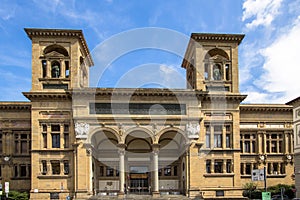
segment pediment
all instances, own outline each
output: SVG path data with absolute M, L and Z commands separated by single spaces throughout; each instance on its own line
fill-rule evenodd
M 44 55 L 47 57 L 66 57 L 64 55 L 56 51 L 52 51 L 46 54 Z
M 210 60 L 220 61 L 224 61 L 228 60 L 224 57 L 220 55 L 216 55 L 212 57 L 211 56 Z

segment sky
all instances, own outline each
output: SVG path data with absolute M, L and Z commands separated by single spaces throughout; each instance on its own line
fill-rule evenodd
M 104 87 L 160 87 L 185 88 L 185 71 L 180 65 L 191 33 L 232 33 L 245 34 L 245 38 L 239 46 L 239 70 L 240 92 L 249 95 L 244 102 L 249 103 L 285 103 L 300 96 L 300 65 L 297 60 L 300 49 L 300 0 L 190 0 L 186 1 L 180 0 L 173 1 L 169 0 L 130 0 L 126 1 L 108 0 L 96 0 L 92 1 L 84 0 L 0 0 L 0 101 L 28 101 L 21 93 L 31 90 L 31 42 L 24 32 L 24 28 L 82 29 L 95 63 L 90 72 L 92 77 L 91 86 Z

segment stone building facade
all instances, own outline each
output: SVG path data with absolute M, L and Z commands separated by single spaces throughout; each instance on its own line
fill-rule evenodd
M 293 110 L 294 136 L 294 156 L 295 174 L 295 179 L 296 193 L 296 197 L 300 198 L 300 97 L 298 97 L 287 103 L 287 105 L 291 105 L 293 106 Z
M 205 198 L 223 197 L 234 198 L 242 198 L 242 188 L 245 183 L 251 182 L 251 170 L 267 167 L 267 186 L 279 183 L 294 184 L 293 121 L 293 107 L 289 105 L 272 105 L 240 104 L 247 96 L 239 93 L 238 58 L 238 47 L 245 35 L 235 34 L 192 34 L 182 65 L 186 69 L 187 89 L 160 89 L 142 88 L 138 89 L 106 88 L 89 88 L 89 68 L 94 64 L 82 32 L 78 30 L 34 29 L 24 29 L 32 42 L 32 89 L 23 93 L 31 102 L 0 102 L 0 127 L 1 177 L 2 183 L 9 181 L 12 189 L 30 191 L 30 199 L 65 198 L 70 195 L 78 199 L 87 199 L 94 195 L 117 195 L 122 198 L 126 193 L 143 194 L 150 194 L 157 197 L 166 194 L 179 194 L 191 197 L 201 196 Z M 259 187 L 263 187 L 263 182 L 258 182 Z

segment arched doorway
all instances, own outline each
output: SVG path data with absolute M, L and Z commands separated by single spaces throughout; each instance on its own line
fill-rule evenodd
M 150 134 L 143 130 L 136 130 L 129 132 L 125 139 L 126 149 L 126 184 L 128 193 L 141 194 L 151 194 L 151 175 L 152 167 L 151 163 L 152 147 L 153 142 Z
M 91 139 L 92 155 L 92 163 L 93 189 L 95 194 L 102 195 L 116 195 L 119 191 L 119 158 L 118 145 L 119 141 L 115 133 L 111 130 L 100 130 L 92 135 Z
M 185 168 L 186 162 L 186 151 L 188 147 L 188 141 L 184 134 L 181 130 L 177 129 L 167 129 L 160 135 L 158 144 L 160 148 L 159 153 L 159 192 L 167 194 L 185 194 L 186 186 L 186 166 Z

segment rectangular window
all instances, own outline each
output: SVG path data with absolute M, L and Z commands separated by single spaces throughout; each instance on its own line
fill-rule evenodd
M 218 190 L 217 192 L 216 190 L 216 195 L 217 197 L 222 196 L 224 196 L 224 191 L 222 190 Z
M 206 163 L 206 173 L 211 173 L 211 160 L 207 160 Z
M 231 160 L 227 160 L 226 163 L 226 173 L 231 173 L 232 171 L 232 166 L 231 162 L 233 162 Z
M 250 163 L 246 163 L 246 173 L 247 175 L 251 175 L 251 164 Z
M 52 174 L 55 175 L 59 175 L 60 173 L 60 162 L 58 161 L 51 161 Z
M 205 126 L 206 130 L 206 148 L 211 148 L 211 140 L 210 142 L 211 138 L 211 133 L 210 126 Z
M 47 61 L 46 60 L 42 60 L 42 76 L 44 79 L 47 75 Z
M 65 77 L 68 78 L 69 78 L 70 74 L 69 63 L 69 61 L 65 61 Z
M 276 141 L 272 141 L 271 144 L 271 152 L 273 153 L 277 153 L 277 142 Z
M 68 125 L 64 125 L 64 148 L 69 148 L 69 126 Z
M 14 177 L 18 177 L 19 175 L 18 170 L 18 166 L 16 164 L 14 167 Z
M 106 176 L 111 176 L 109 177 L 114 176 L 114 169 L 110 167 L 107 166 L 106 169 Z
M 221 160 L 216 160 L 214 164 L 214 172 L 217 173 L 223 173 L 223 161 Z
M 52 144 L 52 148 L 60 148 L 60 125 L 51 125 L 51 130 Z
M 222 148 L 222 127 L 223 126 L 217 125 L 215 126 L 214 127 L 214 147 L 218 148 Z
M 207 132 L 206 137 L 206 148 L 210 148 L 211 147 L 210 143 L 211 137 L 210 133 L 208 134 Z
M 226 148 L 231 148 L 231 135 L 230 134 L 226 134 Z
M 43 145 L 42 143 L 43 148 L 47 148 L 47 126 L 48 125 L 44 124 L 42 126 L 42 135 Z
M 280 172 L 281 174 L 285 174 L 286 173 L 285 170 L 285 164 L 283 163 L 281 163 L 280 168 Z
M 0 179 L 2 176 L 2 165 L 0 165 Z
M 28 148 L 27 141 L 21 141 L 21 154 L 27 154 L 28 152 Z
M 43 140 L 43 148 L 47 148 L 47 134 L 42 133 L 44 134 L 42 134 Z
M 100 176 L 104 176 L 104 166 L 100 166 L 99 170 L 100 172 Z
M 42 160 L 42 174 L 45 175 L 46 175 L 47 171 L 47 164 L 46 160 Z
M 177 168 L 178 170 L 177 166 L 174 166 L 173 168 L 174 172 L 174 176 L 177 176 L 178 174 Z
M 243 175 L 244 175 L 244 163 L 240 163 L 240 174 Z
M 206 80 L 208 80 L 209 74 L 209 65 L 207 64 L 205 64 L 204 69 L 205 67 L 204 72 L 205 81 Z
M 162 170 L 163 169 L 159 168 L 158 173 L 159 176 L 162 176 Z
M 278 163 L 273 163 L 273 174 L 276 174 L 277 175 L 279 171 L 278 167 Z
M 230 80 L 230 64 L 225 64 L 225 74 L 226 78 L 225 76 L 226 80 Z
M 60 134 L 52 134 L 52 148 L 60 148 Z
M 64 174 L 67 175 L 69 174 L 69 161 L 64 161 Z
M 168 166 L 164 168 L 164 176 L 171 176 L 171 168 L 172 167 Z
M 20 177 L 26 177 L 26 165 L 21 165 L 20 168 Z
M 252 143 L 252 153 L 256 153 L 256 142 L 254 140 Z
M 28 169 L 28 177 L 31 177 L 31 165 L 27 165 Z
M 244 144 L 244 153 L 250 153 L 250 141 L 245 141 Z

